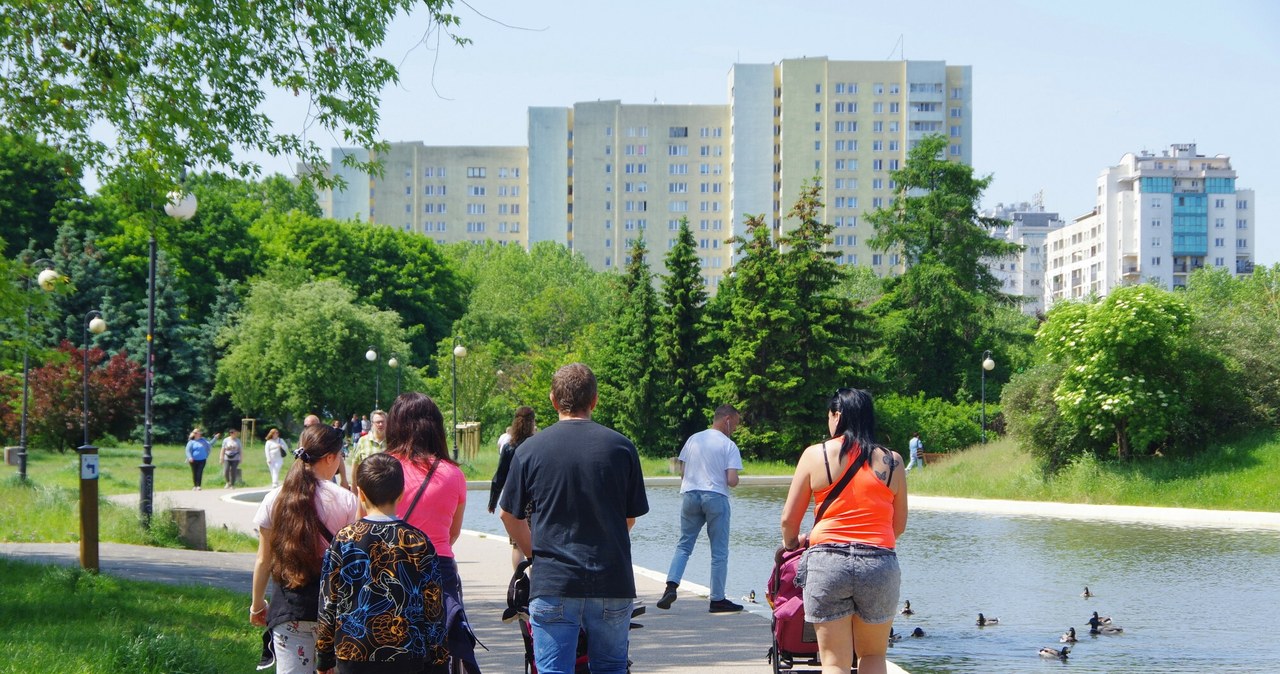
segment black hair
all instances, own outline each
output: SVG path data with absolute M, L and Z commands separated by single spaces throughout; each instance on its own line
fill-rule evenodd
M 376 506 L 388 506 L 394 504 L 402 495 L 404 488 L 403 470 L 399 460 L 384 453 L 376 453 L 361 461 L 357 478 L 357 487 L 369 503 Z
M 840 453 L 841 458 L 845 457 L 855 446 L 861 452 L 868 452 L 873 448 L 880 447 L 875 438 L 875 419 L 872 395 L 866 390 L 846 388 L 839 388 L 830 400 L 828 411 L 840 414 L 833 437 L 843 437 Z

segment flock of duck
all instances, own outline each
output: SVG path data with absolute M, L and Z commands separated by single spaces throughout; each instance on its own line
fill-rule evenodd
M 1059 637 L 1059 642 L 1065 644 L 1061 648 L 1041 647 L 1038 652 L 1040 657 L 1050 659 L 1067 660 L 1072 647 L 1078 640 L 1075 627 L 1069 627 L 1067 631 Z M 1114 623 L 1111 617 L 1101 616 L 1095 610 L 1087 622 L 1089 626 L 1089 634 L 1096 637 L 1102 635 L 1110 636 L 1122 634 L 1125 630 Z M 996 617 L 988 617 L 979 612 L 975 625 L 981 628 L 999 625 L 1001 620 Z M 905 602 L 900 614 L 906 616 L 915 615 L 909 600 Z M 918 637 L 927 636 L 921 627 L 915 627 L 909 636 Z M 902 639 L 902 635 L 891 630 L 890 645 Z M 1095 596 L 1086 585 L 1080 596 L 1088 599 Z

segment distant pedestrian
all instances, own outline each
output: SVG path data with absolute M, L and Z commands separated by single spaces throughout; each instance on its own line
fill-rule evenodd
M 516 410 L 512 425 L 508 427 L 506 435 L 507 441 L 500 446 L 498 466 L 492 479 L 488 507 L 488 513 L 494 513 L 500 496 L 505 485 L 513 456 L 517 448 L 537 431 L 535 412 L 530 406 L 521 406 Z M 513 540 L 509 539 L 512 546 L 512 557 L 513 569 L 525 558 Z
M 189 435 L 189 440 L 185 448 L 185 454 L 187 462 L 191 467 L 193 483 L 193 490 L 198 491 L 202 489 L 203 474 L 211 449 L 210 443 L 203 437 L 202 429 L 194 428 Z
M 359 437 L 351 454 L 349 463 L 352 467 L 352 482 L 354 483 L 359 471 L 359 464 L 373 454 L 384 452 L 386 448 L 386 424 L 387 414 L 382 410 L 378 409 L 371 412 L 372 424 L 372 429 L 370 433 Z M 355 425 L 360 426 L 358 419 Z
M 223 467 L 223 475 L 225 484 L 224 488 L 233 488 L 240 481 L 239 470 L 243 448 L 239 438 L 239 432 L 234 429 L 230 429 L 221 445 L 220 462 Z
M 500 436 L 497 441 L 497 446 L 500 453 L 503 447 L 510 441 L 513 429 L 512 426 L 508 426 Z
M 339 454 L 340 459 L 339 468 L 334 475 L 329 478 L 335 480 L 344 488 L 350 490 L 347 473 L 345 460 L 345 456 L 341 451 L 341 437 L 339 440 L 340 449 Z M 308 414 L 304 419 L 303 425 L 305 430 L 308 427 L 322 424 L 321 420 L 316 414 Z
M 909 462 L 904 470 L 910 472 L 912 467 L 924 465 L 922 456 L 923 448 L 923 444 L 920 438 L 920 434 L 917 430 L 912 436 L 909 442 Z
M 669 609 L 677 597 L 677 589 L 702 527 L 706 527 L 711 549 L 711 578 L 709 611 L 715 613 L 743 611 L 743 606 L 725 598 L 729 550 L 730 512 L 729 489 L 740 483 L 738 473 L 743 467 L 739 447 L 729 438 L 740 424 L 740 415 L 733 406 L 726 404 L 715 409 L 712 426 L 689 437 L 679 455 L 678 462 L 682 477 L 681 486 L 680 537 L 670 564 L 665 590 L 657 605 L 661 609 Z
M 271 475 L 272 487 L 277 487 L 279 483 L 279 474 L 282 467 L 287 450 L 287 444 L 280 436 L 278 429 L 273 428 L 268 431 L 265 441 L 264 449 L 267 465 Z
M 368 434 L 371 430 L 371 421 L 368 414 L 361 417 L 361 434 Z

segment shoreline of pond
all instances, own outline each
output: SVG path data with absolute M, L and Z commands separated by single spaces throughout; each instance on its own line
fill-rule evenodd
M 1029 516 L 1084 520 L 1096 520 L 1177 526 L 1280 530 L 1280 512 L 1199 509 L 1176 507 L 1070 503 L 997 499 L 983 499 L 909 494 L 909 502 L 912 509 L 1014 516 Z M 779 487 L 790 486 L 791 476 L 757 476 L 743 475 L 738 486 Z M 645 477 L 646 487 L 678 487 L 681 481 L 678 476 Z M 473 480 L 468 482 L 468 490 L 488 490 L 490 482 L 486 480 Z

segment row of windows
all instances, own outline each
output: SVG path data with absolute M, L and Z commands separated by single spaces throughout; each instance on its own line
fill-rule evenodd
M 720 138 L 723 134 L 723 127 L 701 127 L 699 130 L 699 137 L 704 138 Z M 625 127 L 625 137 L 648 137 L 648 126 L 641 126 L 639 127 Z M 676 127 L 676 126 L 669 127 L 669 137 L 674 138 L 683 138 L 689 136 L 689 127 L 685 126 Z M 604 135 L 607 137 L 614 137 L 613 126 L 604 126 Z

